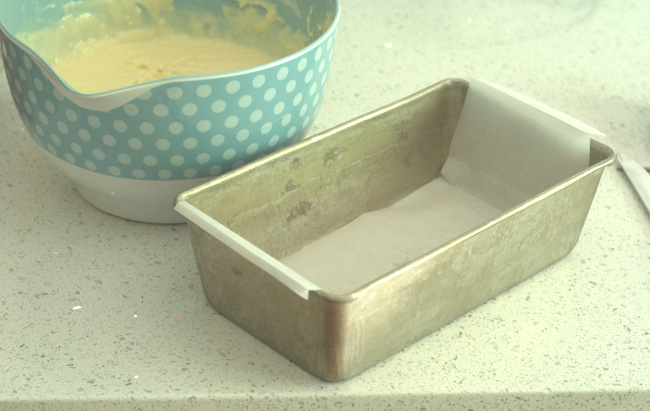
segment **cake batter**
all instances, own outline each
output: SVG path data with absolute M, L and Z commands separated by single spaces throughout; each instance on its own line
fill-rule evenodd
M 57 59 L 53 66 L 54 70 L 72 87 L 83 93 L 96 93 L 160 79 L 188 75 L 206 74 L 231 71 L 255 66 L 270 62 L 283 56 L 275 56 L 259 48 L 242 45 L 226 39 L 194 36 L 182 33 L 162 32 L 158 29 L 150 28 L 123 32 L 116 36 L 92 41 L 79 45 L 73 53 Z

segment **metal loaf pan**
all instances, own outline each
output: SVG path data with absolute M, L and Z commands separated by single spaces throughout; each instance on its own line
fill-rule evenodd
M 575 175 L 394 270 L 348 293 L 327 292 L 284 266 L 281 261 L 309 243 L 345 225 L 363 213 L 385 207 L 441 175 L 468 88 L 468 81 L 451 79 L 440 82 L 412 96 L 282 150 L 182 194 L 176 200 L 176 209 L 187 217 L 193 247 L 206 298 L 217 311 L 313 375 L 326 380 L 343 380 L 358 374 L 565 256 L 576 244 L 604 168 L 615 160 L 613 150 L 592 139 L 589 166 Z

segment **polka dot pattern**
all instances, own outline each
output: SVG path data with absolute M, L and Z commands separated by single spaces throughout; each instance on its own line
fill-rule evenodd
M 107 175 L 134 179 L 157 180 L 171 180 L 215 176 L 284 146 L 304 134 L 311 125 L 318 109 L 326 85 L 333 52 L 334 33 L 328 37 L 323 37 L 297 57 L 285 62 L 227 76 L 196 76 L 152 88 L 123 106 L 106 111 L 93 111 L 82 107 L 69 100 L 57 90 L 24 50 L 16 44 L 5 40 L 1 49 L 12 94 L 21 117 L 33 139 L 52 154 L 76 166 Z

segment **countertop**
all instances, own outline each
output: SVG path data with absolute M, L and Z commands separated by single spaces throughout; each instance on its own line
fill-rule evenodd
M 186 226 L 136 223 L 108 215 L 79 198 L 72 183 L 56 170 L 23 129 L 3 78 L 0 85 L 0 397 L 0 409 L 520 409 L 650 409 L 650 218 L 624 174 L 612 166 L 605 171 L 578 244 L 566 258 L 349 381 L 331 384 L 314 378 L 212 310 L 203 295 Z M 641 1 L 589 0 L 565 2 L 403 0 L 383 3 L 369 0 L 345 0 L 328 88 L 311 135 L 413 93 L 444 78 L 472 76 L 503 85 L 584 121 L 607 135 L 602 142 L 650 166 L 650 2 Z

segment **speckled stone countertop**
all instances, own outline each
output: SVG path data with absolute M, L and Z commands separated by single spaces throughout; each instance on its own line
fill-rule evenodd
M 23 129 L 3 78 L 0 100 L 0 409 L 437 409 L 650 409 L 650 218 L 623 173 L 612 166 L 606 170 L 577 246 L 566 258 L 357 377 L 341 383 L 328 383 L 315 379 L 213 311 L 204 299 L 185 225 L 153 225 L 122 220 L 95 209 L 78 196 L 71 182 L 54 169 Z M 313 134 L 410 94 L 444 78 L 474 76 L 506 86 L 578 118 L 609 135 L 602 141 L 650 166 L 650 3 L 642 1 L 591 0 L 564 2 L 406 0 L 381 4 L 370 0 L 343 0 L 343 12 L 329 85 Z

